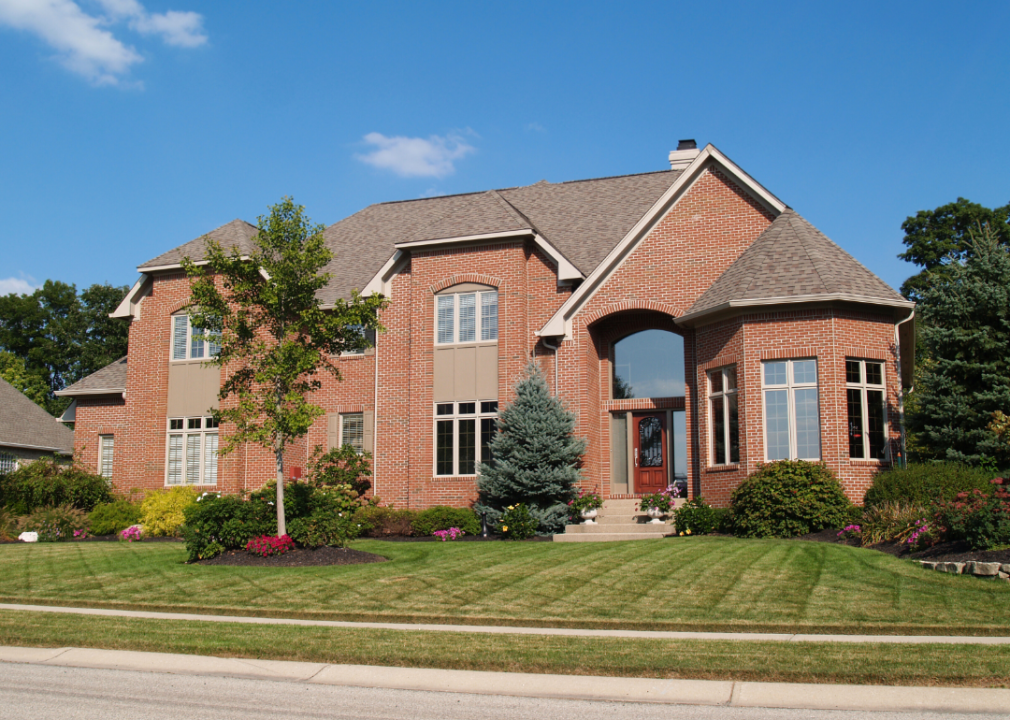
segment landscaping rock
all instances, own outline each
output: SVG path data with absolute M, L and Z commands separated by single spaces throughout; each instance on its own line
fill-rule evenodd
M 1001 572 L 1010 574 L 1010 564 L 1002 564 L 1000 568 Z
M 961 574 L 964 569 L 965 563 L 961 562 L 943 562 L 936 565 L 936 570 L 952 574 Z
M 924 569 L 931 570 L 935 570 L 938 564 L 937 562 L 925 561 L 920 561 L 921 565 Z
M 990 562 L 981 562 L 975 561 L 966 563 L 965 572 L 978 576 L 984 576 L 988 577 L 997 575 L 1000 569 L 1000 563 Z
M 1005 580 L 1010 579 L 1010 573 L 1004 572 L 1002 570 L 997 574 L 1000 578 Z

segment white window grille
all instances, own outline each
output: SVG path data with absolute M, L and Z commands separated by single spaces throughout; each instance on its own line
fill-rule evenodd
M 113 474 L 114 443 L 114 435 L 100 435 L 99 438 L 100 451 L 99 456 L 99 474 L 103 477 L 108 478 L 112 478 Z
M 439 403 L 435 404 L 435 476 L 457 476 L 476 475 L 479 464 L 491 460 L 489 446 L 497 429 L 498 401 L 468 401 L 467 402 Z
M 772 461 L 786 459 L 820 460 L 820 436 L 817 361 L 813 359 L 764 361 L 762 371 L 765 417 L 765 460 Z
M 456 344 L 491 341 L 498 340 L 498 291 L 485 291 L 436 296 L 436 344 Z
M 710 461 L 712 465 L 725 465 L 739 462 L 739 428 L 736 366 L 729 366 L 708 372 L 709 382 L 709 409 L 711 436 Z
M 218 473 L 218 422 L 211 417 L 197 417 L 193 418 L 169 418 L 168 424 L 166 471 L 166 485 L 216 485 Z
M 348 413 L 341 415 L 341 446 L 346 445 L 351 445 L 359 455 L 364 452 L 364 413 Z
M 18 469 L 19 464 L 16 456 L 12 453 L 4 451 L 0 451 L 0 474 L 4 474 L 13 472 Z
M 846 384 L 848 419 L 849 457 L 853 459 L 873 459 L 882 460 L 887 458 L 888 445 L 887 440 L 887 416 L 884 362 L 846 359 Z
M 177 315 L 172 317 L 172 360 L 176 361 L 198 359 L 209 359 L 217 356 L 220 350 L 219 333 L 205 331 L 194 327 L 189 317 L 184 315 Z

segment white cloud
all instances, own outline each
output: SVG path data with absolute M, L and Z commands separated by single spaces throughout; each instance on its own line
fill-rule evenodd
M 528 131 L 542 132 L 540 133 L 546 132 L 546 130 L 540 123 L 536 122 L 532 122 L 525 125 L 525 129 Z
M 370 153 L 355 156 L 360 160 L 381 169 L 388 169 L 403 177 L 444 177 L 455 172 L 454 162 L 474 152 L 475 148 L 466 142 L 459 135 L 451 134 L 444 137 L 435 135 L 425 138 L 412 138 L 400 136 L 387 137 L 375 131 L 364 136 L 364 141 L 377 148 Z
M 5 279 L 0 279 L 0 296 L 3 296 L 14 293 L 19 294 L 31 294 L 36 288 L 30 282 L 23 277 L 21 278 L 10 277 Z
M 171 11 L 161 14 L 148 14 L 137 0 L 97 0 L 105 13 L 95 15 L 87 14 L 74 0 L 0 0 L 0 24 L 31 33 L 39 37 L 56 51 L 58 60 L 68 69 L 84 77 L 96 85 L 118 85 L 133 65 L 143 61 L 143 57 L 132 47 L 125 44 L 107 28 L 125 19 L 132 30 L 145 35 L 159 35 L 166 44 L 187 47 L 193 47 L 205 43 L 207 38 L 202 29 L 202 17 L 196 13 Z

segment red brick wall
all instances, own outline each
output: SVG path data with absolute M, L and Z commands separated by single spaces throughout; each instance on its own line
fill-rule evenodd
M 128 437 L 129 426 L 126 411 L 126 404 L 121 396 L 108 396 L 84 397 L 77 398 L 77 412 L 74 430 L 74 457 L 92 472 L 97 472 L 99 467 L 99 435 L 114 435 L 113 466 L 113 481 L 119 491 L 127 491 L 131 488 L 118 481 L 125 476 L 122 471 L 122 465 L 126 456 L 131 452 Z

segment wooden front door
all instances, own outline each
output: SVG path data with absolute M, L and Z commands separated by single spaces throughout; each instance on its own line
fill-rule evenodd
M 666 413 L 654 413 L 645 415 L 633 415 L 634 429 L 634 493 L 641 494 L 663 491 L 668 485 L 668 473 Z

